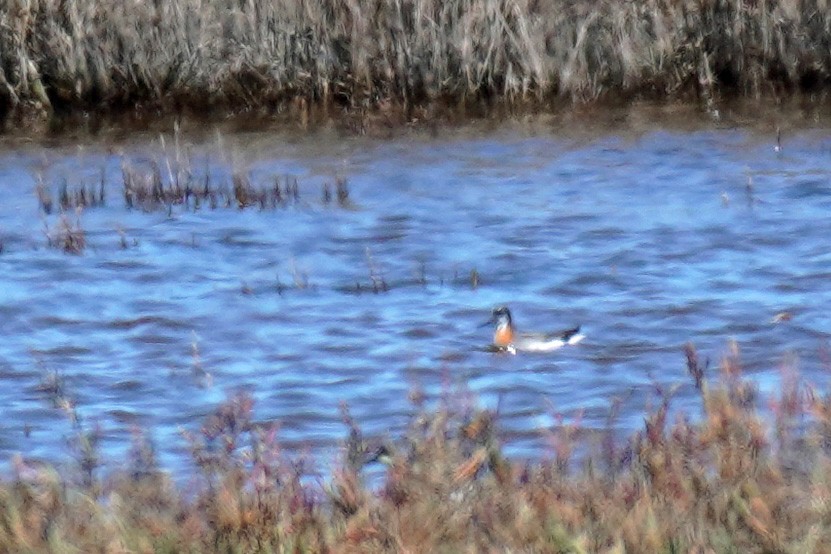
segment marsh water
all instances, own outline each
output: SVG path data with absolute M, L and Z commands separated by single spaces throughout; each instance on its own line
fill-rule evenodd
M 330 463 L 347 432 L 338 407 L 344 402 L 367 436 L 397 435 L 414 409 L 407 392 L 420 388 L 431 403 L 448 389 L 466 388 L 477 404 L 498 410 L 507 450 L 516 457 L 545 456 L 549 447 L 538 429 L 577 419 L 585 430 L 605 428 L 611 405 L 618 406 L 614 426 L 624 433 L 641 426 L 645 408 L 658 402 L 659 390 L 675 389 L 675 407 L 697 413 L 698 397 L 686 371 L 683 344 L 693 342 L 714 373 L 731 340 L 738 341 L 744 370 L 764 395 L 776 392 L 786 366 L 821 388 L 825 386 L 831 298 L 831 136 L 823 118 L 754 120 L 755 110 L 720 115 L 659 108 L 479 122 L 449 128 L 411 129 L 357 136 L 326 127 L 312 131 L 289 128 L 242 130 L 191 125 L 178 132 L 107 132 L 34 140 L 10 136 L 0 141 L 0 407 L 0 459 L 16 453 L 53 460 L 65 459 L 71 423 L 50 397 L 56 378 L 87 424 L 100 427 L 105 463 L 123 457 L 136 427 L 150 431 L 164 465 L 180 469 L 186 447 L 181 430 L 197 431 L 202 421 L 232 390 L 248 390 L 254 398 L 257 421 L 279 421 L 279 436 L 287 450 L 311 452 L 322 463 Z M 241 209 L 233 202 L 125 206 L 124 164 L 147 172 L 155 163 L 165 184 L 186 164 L 194 181 L 230 191 L 233 173 L 245 175 L 252 188 L 297 181 L 297 195 Z M 495 305 L 509 305 L 520 329 L 549 330 L 580 324 L 587 338 L 581 344 L 545 354 L 498 355 L 486 351 L 491 329 L 480 327 Z M 77 255 L 61 249 L 60 191 L 98 190 L 103 181 L 105 200 L 68 213 L 66 223 L 84 230 L 85 246 Z M 52 213 L 45 215 L 36 191 L 38 184 L 54 201 Z M 337 200 L 335 180 L 346 180 L 348 197 Z M 783 125 L 781 148 L 777 149 L 776 126 Z

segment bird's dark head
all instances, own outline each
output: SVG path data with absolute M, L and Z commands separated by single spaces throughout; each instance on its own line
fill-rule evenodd
M 512 326 L 512 318 L 511 313 L 507 306 L 498 306 L 493 309 L 490 320 L 487 322 L 491 324 L 495 324 L 498 326 Z

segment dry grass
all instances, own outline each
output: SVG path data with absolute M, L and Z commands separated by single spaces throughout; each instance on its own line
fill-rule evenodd
M 187 437 L 196 471 L 185 490 L 175 486 L 156 464 L 152 444 L 139 432 L 126 464 L 106 476 L 95 462 L 95 430 L 88 430 L 72 405 L 65 409 L 74 423 L 79 478 L 61 476 L 48 467 L 16 459 L 14 479 L 0 483 L 0 552 L 605 552 L 610 553 L 831 552 L 831 396 L 821 396 L 786 371 L 778 398 L 760 399 L 752 383 L 742 376 L 735 345 L 722 362 L 719 379 L 708 381 L 693 347 L 687 349 L 688 366 L 703 402 L 704 418 L 695 422 L 681 415 L 669 422 L 670 394 L 646 415 L 644 428 L 623 441 L 611 432 L 600 441 L 584 439 L 577 422 L 544 430 L 553 445 L 551 458 L 521 464 L 504 457 L 498 436 L 498 417 L 492 412 L 466 408 L 456 395 L 446 395 L 435 408 L 427 408 L 416 394 L 416 412 L 403 436 L 392 442 L 367 440 L 344 407 L 344 420 L 349 430 L 340 467 L 320 482 L 304 479 L 308 461 L 285 455 L 275 437 L 275 428 L 252 421 L 253 400 L 245 394 L 234 396 L 207 418 L 200 432 Z M 366 485 L 362 468 L 378 461 L 386 463 L 386 474 L 378 486 Z M 773 409 L 760 415 L 754 405 L 765 399 Z M 61 399 L 62 387 L 45 387 Z M 586 453 L 573 460 L 574 451 Z
M 723 91 L 754 95 L 825 88 L 831 75 L 831 12 L 827 0 L 655 0 L 579 2 L 568 0 L 369 0 L 365 2 L 320 0 L 173 0 L 164 2 L 9 0 L 0 12 L 0 121 L 14 114 L 33 113 L 156 109 L 291 112 L 304 124 L 312 116 L 338 107 L 360 116 L 360 129 L 368 122 L 392 123 L 431 115 L 433 107 L 536 103 L 562 97 L 579 100 L 644 93 L 659 96 L 693 92 L 707 101 Z
M 48 245 L 53 248 L 58 248 L 69 254 L 82 254 L 87 246 L 86 237 L 86 233 L 81 225 L 81 218 L 82 208 L 76 209 L 76 216 L 74 221 L 67 213 L 63 213 L 58 220 L 56 229 L 50 230 L 45 220 L 44 223 L 44 232 L 46 236 Z
M 124 207 L 146 211 L 173 211 L 174 207 L 183 211 L 222 208 L 271 210 L 301 204 L 301 186 L 294 175 L 266 175 L 253 179 L 251 173 L 236 163 L 226 164 L 223 160 L 233 158 L 232 154 L 223 150 L 218 160 L 208 161 L 208 154 L 204 160 L 204 168 L 198 169 L 199 161 L 190 149 L 182 147 L 179 126 L 174 125 L 173 148 L 168 152 L 164 135 L 160 135 L 161 154 L 134 160 L 122 155 L 119 187 Z M 41 215 L 47 217 L 56 211 L 61 215 L 62 233 L 54 243 L 66 244 L 66 239 L 83 238 L 79 225 L 72 227 L 65 215 L 73 210 L 80 214 L 83 210 L 106 207 L 108 182 L 103 166 L 93 179 L 58 175 L 53 178 L 54 182 L 49 184 L 42 168 L 34 174 L 35 194 Z M 323 182 L 319 205 L 350 209 L 356 207 L 350 198 L 349 185 L 346 178 L 338 175 L 333 183 Z

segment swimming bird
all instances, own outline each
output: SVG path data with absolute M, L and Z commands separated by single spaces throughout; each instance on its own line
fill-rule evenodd
M 495 325 L 495 330 L 493 340 L 493 345 L 496 349 L 514 354 L 518 351 L 533 352 L 546 352 L 556 350 L 566 345 L 573 345 L 578 343 L 585 337 L 580 332 L 580 326 L 552 333 L 518 333 L 515 328 L 510 310 L 505 306 L 500 306 L 493 309 L 491 317 L 484 325 Z

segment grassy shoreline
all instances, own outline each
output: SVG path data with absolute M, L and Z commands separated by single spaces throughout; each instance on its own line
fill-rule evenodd
M 0 120 L 5 128 L 22 119 L 48 120 L 56 115 L 79 114 L 251 113 L 266 116 L 281 114 L 302 123 L 343 113 L 356 118 L 358 129 L 433 118 L 453 110 L 487 110 L 494 105 L 543 108 L 600 99 L 691 97 L 710 105 L 722 96 L 782 96 L 801 92 L 825 94 L 831 81 L 831 11 L 827 0 L 717 0 L 652 0 L 588 2 L 521 0 L 380 0 L 336 2 L 331 0 L 182 0 L 125 3 L 102 0 L 78 3 L 59 0 L 12 0 L 0 12 Z
M 96 430 L 88 427 L 70 402 L 55 402 L 68 413 L 74 429 L 75 471 L 68 474 L 17 457 L 14 477 L 0 481 L 0 551 L 9 552 L 622 552 L 828 552 L 831 545 L 831 401 L 786 369 L 777 396 L 762 399 L 751 381 L 742 376 L 738 349 L 734 343 L 720 365 L 719 376 L 708 376 L 693 346 L 686 346 L 687 367 L 702 403 L 703 417 L 693 420 L 681 413 L 671 421 L 672 391 L 658 391 L 660 402 L 645 415 L 643 428 L 622 441 L 611 429 L 599 439 L 581 431 L 578 417 L 541 431 L 551 444 L 549 456 L 537 461 L 512 461 L 502 453 L 496 413 L 474 408 L 449 391 L 435 406 L 426 406 L 423 396 L 413 394 L 415 413 L 402 436 L 376 440 L 364 437 L 345 406 L 342 413 L 348 432 L 338 467 L 315 481 L 304 477 L 307 459 L 289 456 L 281 449 L 273 427 L 252 420 L 252 399 L 243 393 L 232 397 L 205 420 L 201 432 L 185 435 L 195 473 L 186 485 L 175 485 L 156 462 L 152 444 L 139 432 L 127 460 L 106 475 L 96 456 Z M 379 485 L 367 484 L 365 467 L 380 461 L 387 467 Z M 59 401 L 61 386 L 54 386 L 55 396 Z

